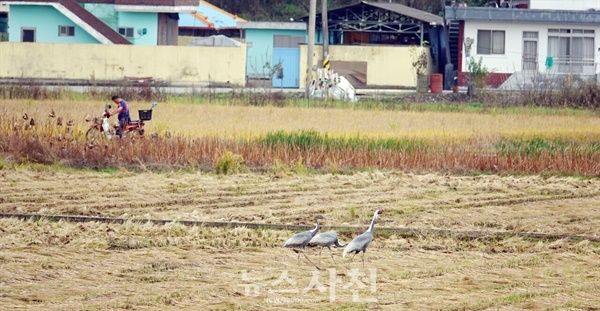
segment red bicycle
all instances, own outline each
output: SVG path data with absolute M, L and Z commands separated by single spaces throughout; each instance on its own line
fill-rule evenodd
M 118 133 L 119 125 L 114 126 L 110 126 L 109 122 L 111 105 L 106 104 L 103 116 L 94 118 L 93 123 L 87 131 L 86 134 L 86 140 L 91 143 L 95 143 L 107 138 L 108 140 L 119 137 Z M 139 116 L 139 120 L 131 120 L 125 127 L 121 136 L 124 137 L 129 133 L 133 132 L 143 136 L 145 132 L 144 128 L 145 124 L 144 121 L 150 121 L 152 118 L 152 114 L 153 108 L 157 106 L 156 101 L 149 110 L 138 110 Z

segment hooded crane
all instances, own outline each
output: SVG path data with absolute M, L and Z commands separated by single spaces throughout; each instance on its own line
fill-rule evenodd
M 301 232 L 294 235 L 287 240 L 283 245 L 283 247 L 292 248 L 298 255 L 298 261 L 299 263 L 300 251 L 304 254 L 308 261 L 312 263 L 317 269 L 322 270 L 315 264 L 309 259 L 305 251 L 305 247 L 308 245 L 309 241 L 313 238 L 320 228 L 319 220 L 324 218 L 320 215 L 315 216 L 316 225 L 313 230 Z
M 351 262 L 354 257 L 357 253 L 363 252 L 362 259 L 364 269 L 364 257 L 366 250 L 373 238 L 373 233 L 375 221 L 379 215 L 383 213 L 383 210 L 376 210 L 369 228 L 367 231 L 356 237 L 349 243 L 345 246 L 343 253 L 343 257 L 344 259 L 347 253 L 355 253 L 350 260 Z
M 321 249 L 319 251 L 319 264 L 321 259 L 321 252 L 324 247 L 326 247 L 329 249 L 331 257 L 334 263 L 337 264 L 332 254 L 331 246 L 335 245 L 337 247 L 343 247 L 347 244 L 340 244 L 337 234 L 334 232 L 324 232 L 326 233 L 321 233 L 313 237 L 308 244 L 309 247 L 321 246 Z

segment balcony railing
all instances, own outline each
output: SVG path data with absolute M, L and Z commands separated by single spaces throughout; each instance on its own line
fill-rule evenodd
M 578 57 L 565 57 L 561 58 L 554 58 L 554 65 L 556 68 L 556 73 L 561 73 L 583 75 L 591 75 L 595 74 L 595 64 L 594 59 L 589 58 L 585 59 Z

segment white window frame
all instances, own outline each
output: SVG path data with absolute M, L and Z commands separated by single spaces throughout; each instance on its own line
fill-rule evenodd
M 118 30 L 119 34 L 120 34 L 124 37 L 129 39 L 134 38 L 134 34 L 135 32 L 133 27 L 119 27 Z
M 596 49 L 595 44 L 595 30 L 591 29 L 580 29 L 550 28 L 548 31 L 548 56 L 553 58 L 553 62 L 557 73 L 576 74 L 582 74 L 586 75 L 595 73 L 595 53 Z M 579 41 L 581 50 L 577 53 L 574 40 Z M 558 51 L 553 51 L 552 42 L 557 42 L 558 39 L 558 46 L 553 49 L 558 47 Z
M 75 36 L 75 28 L 74 26 L 60 25 L 58 27 L 58 36 L 66 36 L 71 37 Z
M 506 45 L 506 33 L 504 30 L 500 30 L 478 29 L 477 34 L 477 40 L 476 44 L 477 48 L 477 55 L 505 55 Z M 494 38 L 494 34 L 502 34 L 502 39 L 501 46 L 497 46 L 498 42 L 495 43 Z M 483 42 L 481 36 L 483 32 L 489 32 L 489 42 Z

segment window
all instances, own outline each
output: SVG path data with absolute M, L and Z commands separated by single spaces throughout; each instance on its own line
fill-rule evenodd
M 61 36 L 74 36 L 75 28 L 74 26 L 59 26 L 58 35 Z
M 21 41 L 24 42 L 36 42 L 36 28 L 22 28 L 21 31 Z
M 127 38 L 133 38 L 134 36 L 134 28 L 128 27 L 120 27 L 118 30 L 121 35 Z
M 486 55 L 495 54 L 505 54 L 505 31 L 487 30 L 478 30 L 477 49 L 477 54 L 482 54 Z
M 594 68 L 595 34 L 594 30 L 572 29 L 548 29 L 548 56 L 552 58 L 552 63 L 558 73 L 594 74 Z

